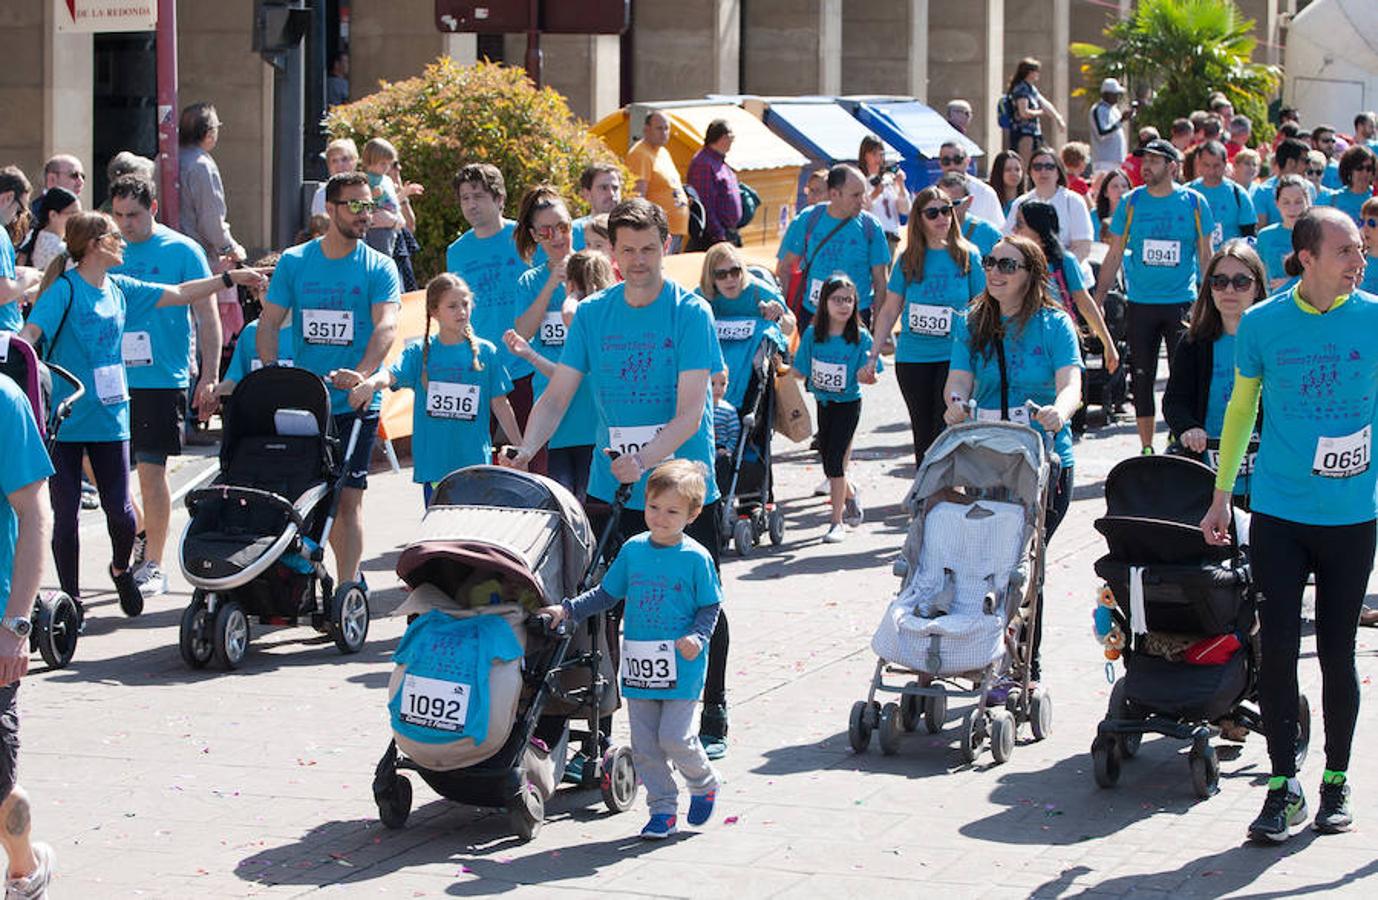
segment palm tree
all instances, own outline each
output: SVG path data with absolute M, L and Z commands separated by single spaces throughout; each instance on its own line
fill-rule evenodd
M 1087 43 L 1072 43 L 1071 53 L 1087 61 L 1081 68 L 1088 86 L 1077 89 L 1076 94 L 1096 96 L 1101 79 L 1114 76 L 1124 82 L 1131 97 L 1143 99 L 1139 122 L 1156 125 L 1165 134 L 1172 121 L 1204 107 L 1211 92 L 1220 91 L 1231 101 L 1236 111 L 1248 115 L 1255 125 L 1255 138 L 1267 140 L 1266 105 L 1280 83 L 1281 69 L 1250 61 L 1257 43 L 1250 33 L 1255 21 L 1246 18 L 1232 0 L 1140 0 L 1134 15 L 1110 26 L 1104 31 L 1111 44 L 1105 47 Z

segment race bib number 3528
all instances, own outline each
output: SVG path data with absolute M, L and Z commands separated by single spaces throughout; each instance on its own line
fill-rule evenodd
M 848 378 L 847 366 L 843 363 L 831 363 L 818 360 L 814 360 L 812 366 L 812 384 L 815 390 L 822 392 L 835 393 L 841 393 L 846 390 Z
M 471 687 L 465 684 L 407 674 L 404 678 L 401 694 L 400 719 L 410 724 L 447 732 L 459 732 L 466 724 Z

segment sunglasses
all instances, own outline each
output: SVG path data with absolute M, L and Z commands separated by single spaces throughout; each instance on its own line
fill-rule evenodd
M 1004 274 L 1012 274 L 1022 269 L 1029 269 L 1028 265 L 1022 261 L 1011 257 L 994 257 L 988 256 L 983 258 L 981 264 L 983 269 L 988 271 L 995 269 Z
M 722 280 L 729 278 L 740 278 L 743 272 L 742 266 L 735 265 L 728 268 L 722 269 L 715 269 L 712 273 L 715 279 Z
M 85 173 L 79 170 L 78 170 L 67 173 L 67 177 L 84 182 L 87 178 Z
M 376 210 L 378 204 L 371 200 L 349 200 L 345 201 L 338 201 L 337 205 L 343 205 L 351 214 L 356 215 L 366 212 L 370 213 Z
M 1359 224 L 1362 227 L 1378 228 L 1378 218 L 1365 218 L 1360 220 Z
M 1241 273 L 1233 276 L 1229 276 L 1221 274 L 1215 274 L 1210 277 L 1209 284 L 1213 290 L 1223 290 L 1230 287 L 1237 291 L 1245 291 L 1251 288 L 1255 283 L 1255 278 L 1250 275 Z
M 1032 171 L 1053 171 L 1057 170 L 1057 165 L 1049 162 L 1042 162 L 1038 163 L 1033 163 L 1029 166 Z
M 562 221 L 552 226 L 531 227 L 532 234 L 539 241 L 549 240 L 558 235 L 566 235 L 570 233 L 572 229 L 572 223 L 567 221 Z
M 1318 168 L 1309 168 L 1304 171 L 1307 176 L 1320 177 L 1324 175 L 1324 169 Z
M 944 166 L 953 165 L 961 165 L 966 163 L 966 157 L 962 156 L 940 156 L 939 159 L 940 164 Z
M 939 207 L 928 207 L 922 210 L 923 217 L 931 221 L 934 221 L 940 218 L 952 216 L 953 210 L 953 206 L 949 204 Z

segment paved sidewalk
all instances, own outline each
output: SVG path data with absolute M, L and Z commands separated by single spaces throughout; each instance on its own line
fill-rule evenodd
M 1101 654 L 1089 631 L 1097 582 L 1090 568 L 1104 547 L 1091 522 L 1102 512 L 1101 485 L 1113 462 L 1136 449 L 1129 424 L 1094 433 L 1078 446 L 1077 489 L 1071 514 L 1050 548 L 1045 671 L 1057 709 L 1051 739 L 1033 744 L 1025 733 L 1008 764 L 960 764 L 956 702 L 941 735 L 906 734 L 899 755 L 853 754 L 845 737 L 849 707 L 864 695 L 873 664 L 869 639 L 897 581 L 889 572 L 907 525 L 897 506 L 913 474 L 907 424 L 892 376 L 867 395 L 854 473 L 867 506 L 867 522 L 842 545 L 822 545 L 826 503 L 808 495 L 822 474 L 813 458 L 781 440 L 780 491 L 789 518 L 786 542 L 723 567 L 733 640 L 729 675 L 732 727 L 717 815 L 711 823 L 660 845 L 640 842 L 644 793 L 631 813 L 608 815 L 595 794 L 562 789 L 537 840 L 524 846 L 511 836 L 503 816 L 442 802 L 413 775 L 416 799 L 407 829 L 391 833 L 378 824 L 370 790 L 373 768 L 388 739 L 385 688 L 403 621 L 387 614 L 403 599 L 391 566 L 420 519 L 420 492 L 407 471 L 375 476 L 367 500 L 367 569 L 376 617 L 365 652 L 346 658 L 308 629 L 255 629 L 249 658 L 236 674 L 188 671 L 176 652 L 178 620 L 190 593 L 173 565 L 173 594 L 152 601 L 141 619 L 124 620 L 111 593 L 89 594 L 92 617 L 70 669 L 31 675 L 20 694 L 24 725 L 21 779 L 33 797 L 36 836 L 55 843 L 60 871 L 53 897 L 446 896 L 901 896 L 985 897 L 1373 895 L 1378 886 L 1378 760 L 1362 750 L 1378 741 L 1373 715 L 1360 719 L 1353 777 L 1360 831 L 1335 837 L 1298 836 L 1280 849 L 1244 845 L 1244 828 L 1259 808 L 1267 765 L 1261 738 L 1222 751 L 1222 790 L 1207 802 L 1193 798 L 1183 744 L 1150 738 L 1113 792 L 1094 786 L 1088 749 L 1108 695 Z M 1314 804 L 1321 767 L 1318 674 L 1309 637 L 1302 671 L 1316 735 L 1302 780 Z M 92 589 L 106 590 L 101 559 L 109 550 L 96 513 L 85 513 L 83 570 Z M 1365 694 L 1375 673 L 1375 631 L 1362 631 L 1359 654 Z

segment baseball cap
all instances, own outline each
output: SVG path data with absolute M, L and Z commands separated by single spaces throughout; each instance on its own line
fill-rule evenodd
M 1180 163 L 1182 160 L 1182 155 L 1178 149 L 1168 141 L 1160 138 L 1150 141 L 1143 149 L 1144 154 L 1153 154 L 1161 156 L 1171 161 Z
M 1102 94 L 1112 93 L 1115 94 L 1124 94 L 1125 91 L 1116 78 L 1110 77 L 1102 81 L 1101 90 Z

